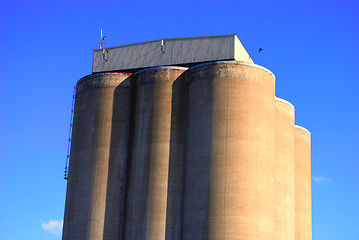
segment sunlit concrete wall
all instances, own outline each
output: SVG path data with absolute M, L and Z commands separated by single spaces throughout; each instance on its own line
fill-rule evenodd
M 182 171 L 184 176 L 177 178 L 182 184 L 182 219 L 177 221 L 181 222 L 168 239 L 232 239 L 241 236 L 242 239 L 272 239 L 274 229 L 273 218 L 273 180 L 272 176 L 274 151 L 274 113 L 275 109 L 274 96 L 274 75 L 269 71 L 256 65 L 233 62 L 221 62 L 210 64 L 206 64 L 190 69 L 179 81 L 178 85 L 184 85 L 186 109 L 185 113 L 178 117 L 187 119 L 184 138 L 185 146 L 180 154 L 184 162 Z M 170 183 L 174 190 L 180 183 Z M 169 209 L 168 212 L 173 212 L 177 209 Z
M 294 106 L 289 102 L 276 97 L 275 135 L 275 146 L 274 169 L 273 178 L 274 176 L 274 220 L 275 230 L 274 234 L 276 240 L 294 240 L 295 238 L 294 231 L 295 233 L 295 200 L 294 157 Z
M 312 223 L 311 200 L 311 137 L 310 132 L 306 129 L 300 126 L 295 125 L 295 130 L 295 214 L 295 240 L 312 240 Z

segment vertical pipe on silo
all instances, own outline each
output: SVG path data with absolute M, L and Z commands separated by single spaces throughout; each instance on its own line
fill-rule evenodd
M 295 128 L 295 240 L 312 240 L 311 198 L 311 137 L 310 132 L 306 129 L 302 127 L 296 125 Z
M 112 118 L 114 90 L 124 79 L 128 77 L 126 74 L 114 73 L 103 73 L 99 74 L 93 74 L 80 79 L 77 85 L 74 115 L 74 125 L 72 137 L 70 166 L 69 171 L 63 233 L 63 239 L 84 239 L 89 240 L 102 239 L 103 235 L 105 212 L 109 157 L 111 136 Z
M 275 233 L 274 235 L 276 240 L 295 240 L 295 226 L 294 222 L 295 218 L 294 178 L 294 106 L 290 103 L 280 98 L 276 98 L 275 136 L 275 146 L 274 169 L 274 215 Z
M 172 84 L 174 80 L 186 70 L 186 68 L 172 67 L 158 67 L 142 71 L 135 74 L 136 89 L 135 90 L 135 108 L 132 120 L 134 124 L 132 130 L 133 140 L 131 143 L 129 165 L 128 188 L 126 208 L 126 223 L 124 235 L 124 239 L 158 239 L 160 240 L 165 239 L 165 235 L 167 200 L 167 190 L 169 161 L 171 122 L 171 112 Z
M 240 238 L 245 240 L 260 239 L 274 239 L 273 206 L 273 173 L 275 104 L 274 100 L 275 78 L 271 72 L 260 66 L 235 62 L 220 62 L 200 66 L 189 70 L 188 85 L 188 115 L 186 161 L 185 178 L 183 227 L 183 239 L 236 239 Z

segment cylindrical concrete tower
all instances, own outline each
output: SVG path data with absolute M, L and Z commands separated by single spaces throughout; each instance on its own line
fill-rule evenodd
M 130 155 L 128 165 L 126 208 L 125 217 L 126 221 L 123 239 L 130 240 L 142 239 L 161 240 L 165 239 L 167 200 L 167 191 L 170 145 L 172 93 L 172 83 L 188 68 L 174 67 L 157 67 L 138 72 L 133 76 L 134 92 L 134 112 L 131 118 L 133 125 L 131 128 L 131 136 Z
M 198 66 L 189 70 L 187 78 L 188 94 L 187 131 L 184 186 L 183 227 L 183 239 L 274 239 L 273 202 L 273 168 L 274 146 L 275 90 L 275 77 L 270 71 L 257 65 L 234 62 L 216 62 Z
M 112 130 L 111 139 L 109 164 L 108 181 L 106 203 L 105 223 L 104 230 L 104 240 L 121 239 L 123 232 L 124 220 L 124 210 L 126 191 L 126 184 L 127 168 L 129 155 L 131 120 L 131 115 L 133 103 L 132 94 L 133 94 L 132 81 L 133 77 L 128 77 L 115 88 L 114 95 Z
M 295 212 L 294 185 L 294 106 L 290 103 L 280 98 L 276 98 L 275 138 L 275 147 L 274 170 L 274 215 L 275 231 L 274 235 L 276 240 L 295 240 L 295 226 L 294 228 Z
M 63 236 L 64 240 L 78 239 L 95 240 L 102 239 L 103 235 L 105 213 L 109 158 L 112 124 L 114 93 L 115 88 L 129 75 L 121 73 L 100 73 L 90 75 L 80 79 L 77 84 L 74 114 L 74 127 L 72 136 L 71 153 L 67 191 Z
M 186 71 L 173 83 L 172 92 L 172 103 L 171 126 L 170 151 L 169 166 L 168 191 L 167 204 L 166 229 L 166 239 L 178 240 L 182 239 L 182 226 L 183 204 L 184 179 L 186 148 L 187 111 L 187 103 L 188 99 L 187 96 Z
M 185 86 L 184 90 L 186 91 L 185 95 L 187 99 L 184 103 L 186 104 L 186 115 L 182 117 L 186 119 L 184 159 L 184 168 L 182 201 L 181 238 L 174 239 L 208 239 L 209 209 L 209 200 L 211 161 L 212 128 L 213 90 L 213 72 L 201 71 L 203 67 L 189 69 L 184 76 L 184 78 L 179 80 L 184 81 Z M 204 67 L 210 69 L 209 65 Z
M 309 131 L 304 128 L 299 126 L 295 126 L 295 240 L 311 240 L 312 238 L 311 206 L 311 136 Z

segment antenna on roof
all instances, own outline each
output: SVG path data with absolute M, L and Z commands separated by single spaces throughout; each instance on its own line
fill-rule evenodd
M 102 29 L 101 27 L 100 45 L 100 49 L 103 49 L 102 52 L 103 56 L 103 60 L 107 61 L 107 57 L 106 55 L 108 52 L 108 50 L 104 48 L 102 47 L 104 47 L 105 41 L 106 36 L 103 36 Z
M 105 40 L 106 36 L 103 36 L 102 29 L 101 27 L 101 29 L 100 44 L 100 49 L 102 49 L 104 44 L 105 44 Z

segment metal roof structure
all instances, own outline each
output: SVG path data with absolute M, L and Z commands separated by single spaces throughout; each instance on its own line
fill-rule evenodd
M 134 72 L 138 70 L 150 67 L 163 66 L 181 66 L 190 67 L 202 63 L 214 61 L 232 60 L 250 63 L 254 63 L 252 59 L 236 35 L 226 35 L 202 37 L 177 38 L 156 40 L 108 48 L 94 49 L 92 73 L 115 71 L 125 71 Z

